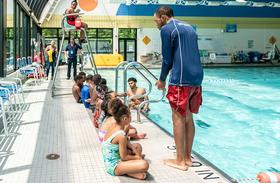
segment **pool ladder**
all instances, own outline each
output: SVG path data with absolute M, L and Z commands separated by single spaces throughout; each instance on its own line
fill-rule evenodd
M 142 64 L 138 62 L 130 62 L 124 61 L 117 65 L 117 66 L 115 70 L 115 92 L 118 93 L 118 84 L 119 70 L 122 69 L 123 69 L 123 92 L 126 93 L 127 93 L 127 76 L 128 70 L 134 69 L 138 74 L 140 74 L 144 80 L 146 80 L 149 86 L 147 92 L 143 95 L 134 95 L 128 98 L 126 95 L 124 98 L 124 102 L 127 106 L 129 102 L 130 101 L 134 98 L 141 98 L 147 96 L 151 93 L 153 85 L 149 79 L 143 73 L 143 71 L 149 75 L 156 81 L 158 80 L 157 77 Z M 139 104 L 138 108 L 137 109 L 137 122 L 140 123 L 141 123 L 140 114 L 141 109 L 145 104 L 150 103 L 155 103 L 159 102 L 164 98 L 166 90 L 162 90 L 162 94 L 159 99 L 151 100 L 146 100 Z

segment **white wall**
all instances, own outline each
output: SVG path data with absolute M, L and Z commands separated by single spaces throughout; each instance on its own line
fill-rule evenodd
M 78 5 L 77 9 L 78 7 L 81 11 L 81 13 L 85 13 L 85 15 L 109 15 L 113 16 L 117 14 L 116 13 L 120 4 L 113 4 L 108 0 L 100 0 L 102 1 L 98 1 L 98 5 L 97 6 L 93 11 L 87 12 L 83 11 Z M 60 2 L 56 8 L 54 14 L 55 15 L 61 15 L 66 12 L 64 11 L 71 6 L 71 2 L 73 1 L 67 0 L 62 0 L 64 1 L 60 1 Z
M 218 52 L 219 53 L 230 53 L 242 50 L 246 52 L 251 51 L 258 51 L 263 53 L 269 50 L 272 45 L 268 43 L 269 37 L 274 36 L 278 40 L 277 43 L 278 48 L 280 48 L 280 29 L 238 29 L 238 33 L 226 33 L 219 29 L 199 29 L 198 27 L 197 32 L 201 40 L 199 40 L 199 49 Z M 138 30 L 137 35 L 138 46 L 137 44 L 138 60 L 140 60 L 140 55 L 145 55 L 148 53 L 161 52 L 161 45 L 160 34 L 159 30 L 150 28 L 143 28 Z M 142 40 L 146 34 L 152 41 L 147 45 L 144 44 Z M 248 40 L 253 40 L 254 44 L 253 48 L 248 48 Z M 213 39 L 209 41 L 204 39 Z
M 13 3 L 14 5 L 13 0 L 7 0 L 7 15 L 12 15 L 13 13 Z
M 220 53 L 224 52 L 228 53 L 241 50 L 246 51 L 255 51 L 266 52 L 268 48 L 268 47 L 272 46 L 268 43 L 269 37 L 273 36 L 280 40 L 280 30 L 278 29 L 238 29 L 238 32 L 234 33 L 226 33 L 221 31 L 223 30 L 219 29 L 198 29 L 197 31 L 199 36 L 201 39 L 199 42 L 200 49 L 204 49 L 209 50 L 216 51 Z M 254 44 L 253 43 L 253 48 L 248 48 L 248 40 L 253 40 Z M 209 44 L 210 45 L 205 44 L 205 38 L 213 38 L 213 40 L 207 42 L 213 42 Z M 278 47 L 279 45 L 279 41 L 278 42 Z
M 161 52 L 161 45 L 160 32 L 158 29 L 154 28 L 142 28 L 137 30 L 137 60 L 140 60 L 140 56 L 142 55 L 146 55 L 147 53 L 160 52 Z M 145 36 L 148 36 L 151 40 L 151 42 L 147 45 L 142 41 Z

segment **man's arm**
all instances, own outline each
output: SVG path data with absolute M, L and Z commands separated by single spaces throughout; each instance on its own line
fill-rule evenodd
M 124 93 L 118 93 L 117 96 L 119 97 L 123 97 L 128 96 L 128 93 L 122 92 Z
M 172 51 L 173 53 L 172 42 L 170 33 L 171 32 L 166 29 L 163 28 L 161 31 L 162 49 L 162 58 L 163 56 L 161 72 L 159 80 L 165 82 L 166 79 L 168 74 L 172 67 L 173 64 Z
M 82 50 L 82 46 L 78 44 L 77 43 L 77 48 L 80 50 Z
M 77 45 L 77 52 L 79 55 L 82 51 L 82 47 L 79 45 Z
M 65 12 L 65 14 L 68 14 L 79 13 L 79 11 L 77 12 L 75 12 L 75 10 L 71 8 L 68 8 Z M 77 15 L 72 17 L 75 17 L 73 18 L 79 17 Z
M 46 54 L 49 50 L 49 46 L 48 45 L 45 49 Z
M 76 101 L 78 102 L 81 97 L 80 88 L 78 86 L 74 86 L 72 91 L 73 93 L 73 95 Z
M 150 103 L 146 103 L 143 108 L 143 110 L 144 112 L 148 110 L 149 104 Z M 149 99 L 147 95 L 144 97 L 144 101 L 150 100 Z M 146 94 L 146 91 L 145 88 L 143 94 Z
M 75 13 L 75 12 L 72 8 L 68 8 L 65 12 L 65 14 L 70 14 Z
M 66 57 L 68 60 L 69 56 L 69 51 L 68 53 L 69 49 L 67 44 L 65 51 Z
M 132 96 L 132 93 L 130 89 L 127 93 L 128 98 L 129 97 Z

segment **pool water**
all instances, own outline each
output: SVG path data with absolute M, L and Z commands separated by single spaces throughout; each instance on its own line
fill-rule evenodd
M 194 116 L 196 128 L 195 140 L 193 149 L 220 169 L 235 179 L 248 178 L 255 178 L 258 172 L 265 171 L 280 172 L 280 68 L 218 68 L 216 69 L 204 69 L 205 77 L 202 85 L 203 89 L 203 104 L 198 115 Z M 152 120 L 171 134 L 172 134 L 172 128 L 171 111 L 168 102 L 165 98 L 162 102 L 150 105 L 151 110 L 148 115 Z M 108 79 L 110 84 L 114 82 L 114 71 L 99 72 Z M 129 76 L 134 76 L 139 80 L 138 86 L 147 88 L 147 84 L 134 72 L 129 72 Z M 160 92 L 154 89 L 151 94 L 150 98 L 158 98 Z M 161 70 L 151 70 L 158 78 Z

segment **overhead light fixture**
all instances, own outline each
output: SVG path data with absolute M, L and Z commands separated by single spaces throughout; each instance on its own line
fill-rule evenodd
M 247 2 L 245 1 L 247 0 L 236 0 L 236 2 L 243 3 Z

